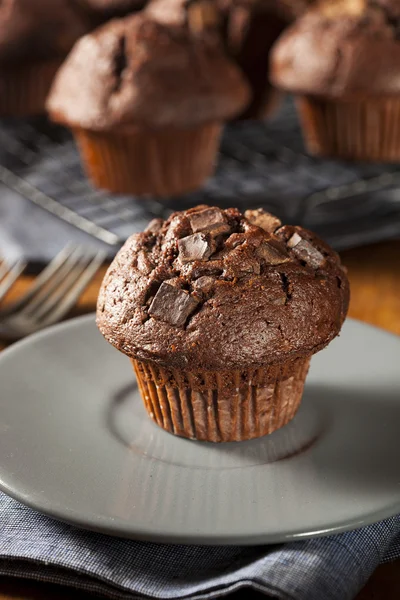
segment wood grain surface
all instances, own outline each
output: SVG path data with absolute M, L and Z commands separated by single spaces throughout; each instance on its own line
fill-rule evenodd
M 386 329 L 400 335 L 400 240 L 356 249 L 342 253 L 343 262 L 348 267 L 351 284 L 351 297 L 350 316 Z M 18 578 L 0 577 L 0 600 L 46 600 L 61 599 L 88 600 L 94 596 L 52 585 L 24 581 Z M 400 596 L 400 560 L 393 563 L 379 567 L 366 586 L 360 593 L 356 600 L 397 600 Z M 102 269 L 81 298 L 71 316 L 94 311 L 99 286 L 105 269 Z M 7 300 L 19 297 L 31 284 L 33 277 L 22 277 L 14 287 Z M 249 597 L 248 592 L 244 593 L 238 592 L 232 598 Z M 250 597 L 259 598 L 264 597 L 255 593 Z M 0 341 L 0 348 L 5 346 Z

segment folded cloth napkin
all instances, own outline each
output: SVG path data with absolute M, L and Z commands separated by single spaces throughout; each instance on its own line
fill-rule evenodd
M 220 597 L 245 586 L 282 600 L 351 600 L 363 586 L 379 563 L 400 557 L 400 515 L 359 530 L 328 537 L 289 543 L 283 545 L 246 547 L 230 546 L 217 547 L 172 545 L 130 541 L 81 530 L 40 514 L 22 505 L 0 492 L 0 574 L 62 584 L 117 599 L 146 598 L 164 599 L 187 598 L 199 599 Z

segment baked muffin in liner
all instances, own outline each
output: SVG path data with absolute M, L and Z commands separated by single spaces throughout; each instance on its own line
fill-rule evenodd
M 271 64 L 272 80 L 279 89 L 292 93 L 296 96 L 305 140 L 309 151 L 313 154 L 355 160 L 397 162 L 400 158 L 399 127 L 400 105 L 400 44 L 397 33 L 400 22 L 400 12 L 398 3 L 387 0 L 357 0 L 353 2 L 322 2 L 286 30 L 274 47 Z
M 143 12 L 126 18 L 115 19 L 80 40 L 58 73 L 47 104 L 51 118 L 71 128 L 76 137 L 86 171 L 96 186 L 118 193 L 165 196 L 178 195 L 198 188 L 213 172 L 223 123 L 241 110 L 249 98 L 249 87 L 240 70 L 225 53 L 218 35 L 214 31 L 206 35 L 190 28 L 188 23 L 179 24 L 161 23 Z

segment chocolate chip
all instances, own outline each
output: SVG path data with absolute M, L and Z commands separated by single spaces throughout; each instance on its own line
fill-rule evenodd
M 153 269 L 154 268 L 150 260 L 149 261 L 148 253 L 142 250 L 138 252 L 137 259 L 137 267 L 140 272 L 146 275 L 150 273 Z
M 196 291 L 201 291 L 199 292 L 208 293 L 213 288 L 215 280 L 211 277 L 209 276 L 202 276 L 193 283 L 194 287 Z
M 280 247 L 281 246 L 271 240 L 262 243 L 257 249 L 257 255 L 262 259 L 269 265 L 277 265 L 285 263 L 290 261 L 290 257 L 286 253 L 284 249 Z
M 177 327 L 182 327 L 185 323 L 190 314 L 194 311 L 198 303 L 188 292 L 179 289 L 163 281 L 150 306 L 148 311 L 150 315 Z
M 284 295 L 276 298 L 271 301 L 271 304 L 276 305 L 285 305 L 287 301 L 287 297 L 288 296 Z
M 235 248 L 246 241 L 246 236 L 242 233 L 232 233 L 227 239 L 225 243 L 225 248 L 227 249 L 231 249 Z
M 215 250 L 215 244 L 213 240 L 209 239 L 209 237 L 203 233 L 196 233 L 179 240 L 178 242 L 179 256 L 180 261 L 183 263 L 194 261 L 207 261 L 211 255 Z
M 223 260 L 210 260 L 206 262 L 197 261 L 189 263 L 182 265 L 181 274 L 188 279 L 194 280 L 199 278 L 203 276 L 218 276 L 222 275 L 224 268 Z
M 250 274 L 254 274 L 259 275 L 261 270 L 259 261 L 253 252 L 252 248 L 243 244 L 242 244 L 230 252 L 224 259 L 224 263 L 225 267 L 224 272 L 224 276 L 230 279 L 232 279 Z
M 211 236 L 215 237 L 224 233 L 228 233 L 230 231 L 230 227 L 227 222 L 221 210 L 217 208 L 207 208 L 207 209 L 190 214 L 189 218 L 192 229 L 194 233 L 201 232 L 209 232 Z
M 303 261 L 309 266 L 314 269 L 320 268 L 325 262 L 325 257 L 309 242 L 296 233 L 294 233 L 288 241 L 287 245 L 292 251 L 298 259 Z
M 251 223 L 261 228 L 267 232 L 272 233 L 282 224 L 280 220 L 272 214 L 267 212 L 260 208 L 261 209 L 249 210 L 245 211 L 244 215 L 247 220 Z
M 164 223 L 164 220 L 160 218 L 157 218 L 150 221 L 145 230 L 153 233 L 157 233 L 162 227 Z
M 295 233 L 294 233 L 288 241 L 287 243 L 287 247 L 291 249 L 295 247 L 298 243 L 302 241 L 302 239 L 299 234 Z

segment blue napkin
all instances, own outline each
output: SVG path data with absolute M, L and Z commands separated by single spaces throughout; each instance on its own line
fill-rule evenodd
M 125 540 L 85 531 L 49 518 L 22 505 L 0 492 L 0 574 L 22 577 L 66 585 L 117 599 L 146 598 L 168 599 L 183 598 L 216 598 L 245 586 L 282 600 L 351 600 L 364 585 L 379 563 L 400 557 L 400 515 L 359 530 L 329 537 L 271 546 L 240 547 L 236 546 L 212 547 L 157 544 Z

